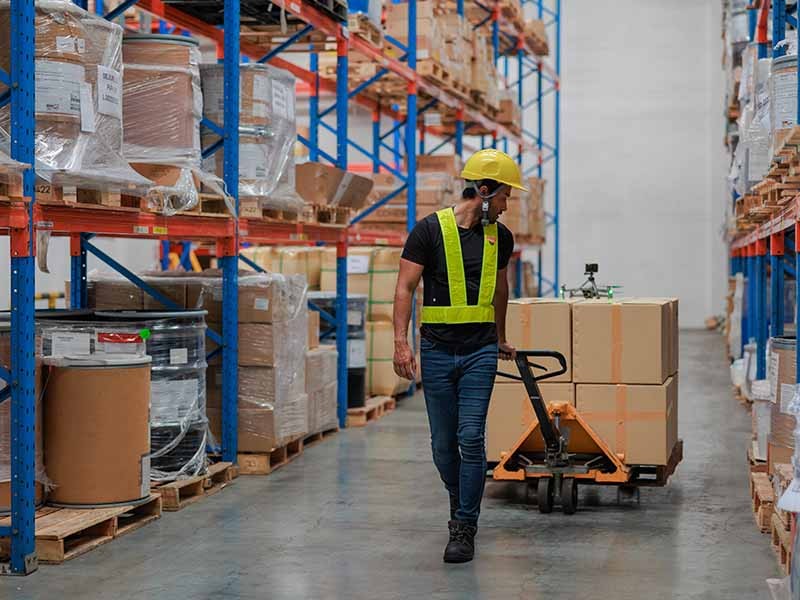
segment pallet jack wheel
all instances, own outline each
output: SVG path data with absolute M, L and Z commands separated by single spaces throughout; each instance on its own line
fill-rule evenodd
M 571 515 L 575 513 L 577 509 L 578 499 L 578 488 L 577 481 L 573 478 L 563 478 L 561 486 L 561 504 L 562 510 L 565 515 Z
M 538 481 L 537 493 L 538 509 L 540 513 L 545 514 L 551 513 L 553 509 L 555 492 L 553 479 L 549 477 L 543 477 Z

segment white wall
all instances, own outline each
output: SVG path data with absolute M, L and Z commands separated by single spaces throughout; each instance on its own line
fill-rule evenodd
M 624 285 L 625 295 L 675 295 L 681 298 L 681 326 L 700 327 L 705 317 L 722 310 L 726 275 L 725 249 L 720 234 L 724 216 L 726 159 L 723 144 L 723 81 L 721 65 L 720 3 L 715 1 L 677 0 L 568 0 L 563 3 L 563 42 L 561 254 L 562 282 L 573 285 L 582 281 L 583 262 L 600 262 L 601 281 Z

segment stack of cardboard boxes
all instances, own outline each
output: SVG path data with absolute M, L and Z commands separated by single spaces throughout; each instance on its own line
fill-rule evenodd
M 255 246 L 242 249 L 241 254 L 252 261 L 267 272 L 278 273 L 286 275 L 303 275 L 308 285 L 309 290 L 318 290 L 320 286 L 322 252 L 320 247 L 291 246 L 287 247 Z
M 542 395 L 547 402 L 569 402 L 594 430 L 628 464 L 667 465 L 677 442 L 678 380 L 678 303 L 676 299 L 638 298 L 613 301 L 590 300 L 523 299 L 510 302 L 507 321 L 509 341 L 519 349 L 555 350 L 567 357 L 567 373 L 540 384 Z M 501 453 L 512 448 L 535 417 L 523 384 L 498 378 L 490 406 L 487 424 L 487 455 L 489 461 L 499 461 Z M 513 366 L 509 363 L 500 367 L 513 371 Z
M 312 434 L 338 428 L 337 409 L 338 388 L 337 367 L 338 355 L 335 345 L 319 345 L 319 333 L 320 321 L 319 314 L 315 311 L 309 311 L 308 342 L 308 349 L 306 353 L 306 393 L 308 397 L 308 433 Z

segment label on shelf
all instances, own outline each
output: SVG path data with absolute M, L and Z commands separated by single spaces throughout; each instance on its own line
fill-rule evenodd
M 96 132 L 94 106 L 92 92 L 92 84 L 83 81 L 80 85 L 80 104 L 81 126 L 81 131 L 88 133 L 92 133 Z
M 135 226 L 137 225 L 133 226 L 133 233 L 145 235 L 149 233 L 149 230 L 147 226 Z
M 369 256 L 355 255 L 347 256 L 347 274 L 365 274 L 369 272 Z
M 158 235 L 167 235 L 169 229 L 165 226 L 153 226 L 152 229 L 152 233 Z
M 171 348 L 170 351 L 170 365 L 180 365 L 188 363 L 188 348 Z
M 347 340 L 348 352 L 348 368 L 362 368 L 366 367 L 366 340 L 361 339 L 361 340 Z
M 87 333 L 54 331 L 51 336 L 51 341 L 52 345 L 51 352 L 51 356 L 83 355 L 87 355 L 91 354 L 91 334 Z
M 81 117 L 81 93 L 80 82 L 85 81 L 83 65 L 43 60 L 38 60 L 35 64 L 36 91 L 35 98 L 35 112 L 42 114 L 60 114 Z
M 97 81 L 98 89 L 98 112 L 107 115 L 122 119 L 122 78 L 120 72 L 102 65 L 98 65 Z

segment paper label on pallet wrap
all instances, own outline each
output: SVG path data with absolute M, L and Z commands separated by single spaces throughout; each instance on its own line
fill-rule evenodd
M 369 272 L 369 267 L 370 257 L 365 255 L 352 255 L 347 257 L 347 274 L 365 274 Z
M 95 117 L 92 90 L 92 85 L 84 82 L 80 84 L 80 104 L 81 126 L 81 131 L 88 133 L 93 133 L 96 131 L 95 122 Z
M 170 365 L 179 365 L 188 363 L 188 348 L 171 348 L 170 351 Z
M 265 311 L 269 311 L 269 298 L 263 297 L 257 297 L 254 301 L 254 310 Z
M 287 86 L 276 80 L 272 81 L 272 98 L 273 104 L 272 108 L 274 116 L 289 120 L 294 120 L 294 104 L 291 91 Z
M 51 335 L 52 344 L 51 355 L 54 356 L 80 355 L 87 355 L 91 354 L 91 333 L 63 332 L 58 332 L 54 331 Z
M 198 409 L 199 388 L 198 379 L 178 380 L 165 380 L 157 379 L 151 381 L 151 423 L 165 424 L 176 424 Z
M 81 38 L 77 38 L 76 41 L 76 48 L 78 53 L 80 54 L 84 54 L 86 50 L 86 43 L 85 39 Z
M 771 353 L 768 368 L 768 379 L 770 386 L 770 399 L 773 403 L 777 403 L 778 379 L 780 357 L 776 352 Z
M 66 53 L 76 53 L 76 40 L 70 36 L 56 36 L 56 48 L 57 52 Z
M 774 120 L 773 125 L 775 129 L 782 129 L 790 127 L 794 125 L 797 111 L 797 72 L 774 73 L 773 76 L 773 95 L 771 99 L 774 112 Z
M 35 63 L 36 92 L 35 97 L 35 109 L 37 113 L 60 114 L 65 114 L 79 117 L 81 105 L 80 98 L 81 92 L 80 83 L 84 81 L 84 69 L 82 65 L 78 65 L 60 62 L 42 60 Z
M 796 386 L 792 384 L 781 384 L 781 396 L 780 409 L 781 413 L 788 414 L 793 414 L 789 409 L 789 407 L 792 403 L 795 393 Z
M 361 325 L 362 321 L 362 315 L 361 311 L 355 310 L 347 310 L 347 322 L 348 326 L 357 326 Z
M 366 355 L 366 340 L 347 340 L 348 352 L 348 368 L 365 368 L 367 364 Z
M 150 491 L 150 485 L 151 463 L 150 454 L 141 456 L 141 496 L 144 497 L 149 495 Z
M 267 148 L 263 145 L 257 144 L 245 144 L 239 145 L 239 176 L 243 179 L 261 179 L 266 178 L 268 173 L 265 153 Z
M 98 112 L 107 115 L 122 119 L 122 92 L 123 86 L 120 72 L 102 65 L 98 65 L 97 81 L 98 89 Z

